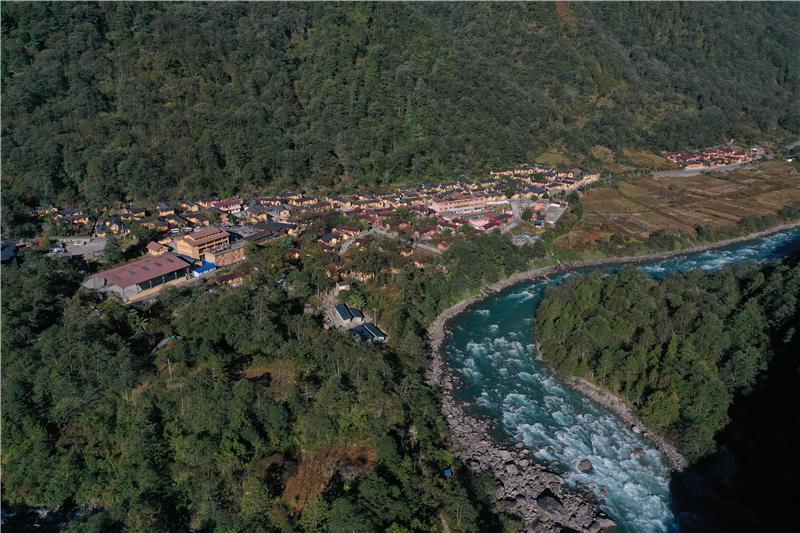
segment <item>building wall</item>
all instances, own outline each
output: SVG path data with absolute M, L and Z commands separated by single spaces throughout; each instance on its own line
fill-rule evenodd
M 244 260 L 246 257 L 245 249 L 244 245 L 239 247 L 205 253 L 206 260 L 214 264 L 218 267 L 222 267 L 234 264 Z
M 229 242 L 229 235 L 224 236 L 204 244 L 198 246 L 192 244 L 184 238 L 176 241 L 176 249 L 179 254 L 187 255 L 196 259 L 204 259 L 204 256 L 207 251 L 227 246 Z

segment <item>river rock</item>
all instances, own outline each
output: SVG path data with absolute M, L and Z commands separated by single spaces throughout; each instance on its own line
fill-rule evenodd
M 554 447 L 548 446 L 545 448 L 545 452 L 550 455 L 554 455 L 555 453 Z
M 579 470 L 584 473 L 589 472 L 593 470 L 593 466 L 590 460 L 585 458 L 579 462 L 578 467 Z
M 631 430 L 636 434 L 641 434 L 642 430 L 639 426 L 634 424 L 634 425 L 631 426 Z
M 526 459 L 521 459 L 518 464 L 519 464 L 519 466 L 523 468 L 527 468 L 529 466 L 530 462 Z
M 565 510 L 563 504 L 549 493 L 548 495 L 538 497 L 536 500 L 537 505 L 557 520 L 560 519 Z
M 642 458 L 645 454 L 644 450 L 640 447 L 637 447 L 633 450 L 632 455 L 637 458 Z
M 589 527 L 588 531 L 591 533 L 598 533 L 602 532 L 607 531 L 616 527 L 616 523 L 610 519 L 602 517 L 598 517 L 593 521 Z
M 501 511 L 513 511 L 516 506 L 516 501 L 512 499 L 503 499 L 499 501 L 498 506 Z
M 520 450 L 524 448 L 524 443 L 522 442 L 518 442 L 514 445 L 515 449 Z
M 519 471 L 517 465 L 513 463 L 512 463 L 505 465 L 505 472 L 510 475 L 514 475 L 518 474 Z

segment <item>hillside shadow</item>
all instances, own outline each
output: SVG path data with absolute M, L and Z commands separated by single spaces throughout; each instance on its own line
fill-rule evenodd
M 794 433 L 800 425 L 798 396 L 800 385 L 800 335 L 795 335 L 794 341 L 774 359 L 759 387 L 748 396 L 737 398 L 728 414 L 733 422 L 718 436 L 718 451 L 679 474 L 673 475 L 670 486 L 673 499 L 673 511 L 682 531 L 727 532 L 784 531 L 795 513 L 797 482 L 800 477 L 800 452 Z

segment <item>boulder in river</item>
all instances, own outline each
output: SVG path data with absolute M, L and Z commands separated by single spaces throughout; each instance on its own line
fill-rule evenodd
M 579 462 L 578 467 L 579 470 L 584 473 L 589 472 L 593 470 L 593 466 L 590 460 L 586 458 L 584 458 Z
M 635 424 L 631 426 L 631 430 L 636 434 L 640 434 L 642 432 L 641 428 L 637 425 L 635 425 Z
M 645 453 L 642 447 L 637 447 L 633 450 L 632 454 L 634 457 L 639 458 L 644 457 Z

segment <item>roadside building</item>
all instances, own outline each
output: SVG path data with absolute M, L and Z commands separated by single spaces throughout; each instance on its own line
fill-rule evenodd
M 244 271 L 239 270 L 235 272 L 214 277 L 209 283 L 211 285 L 227 285 L 235 287 L 240 285 L 244 282 L 246 275 Z
M 201 206 L 195 202 L 191 200 L 186 200 L 181 202 L 180 202 L 179 206 L 183 211 L 188 212 L 200 212 Z
M 170 215 L 175 215 L 175 209 L 167 203 L 162 203 L 157 204 L 156 210 L 157 209 L 158 216 L 163 217 Z
M 196 278 L 198 278 L 210 273 L 216 270 L 216 265 L 210 262 L 204 260 L 200 265 L 195 267 L 192 271 L 192 275 Z
M 206 226 L 210 225 L 211 221 L 209 217 L 205 214 L 200 212 L 187 212 L 189 213 L 184 213 L 183 218 L 192 224 L 196 226 Z
M 211 206 L 224 212 L 233 214 L 234 213 L 238 213 L 242 210 L 243 202 L 241 198 L 232 198 L 211 203 Z
M 176 252 L 197 259 L 205 259 L 206 252 L 228 246 L 230 242 L 229 234 L 225 231 L 215 226 L 209 226 L 194 232 L 176 241 Z
M 163 245 L 155 241 L 151 241 L 146 247 L 148 254 L 152 256 L 158 256 L 162 255 L 169 250 Z
M 87 279 L 82 285 L 86 288 L 108 294 L 117 294 L 126 302 L 133 301 L 158 292 L 165 286 L 183 282 L 190 270 L 191 266 L 188 262 L 171 253 L 166 253 L 160 256 L 148 256 L 96 274 Z
M 205 260 L 219 267 L 228 266 L 243 261 L 246 257 L 246 246 L 249 242 L 245 240 L 240 240 L 227 247 L 210 250 L 205 253 Z
M 329 232 L 318 239 L 317 242 L 321 245 L 327 247 L 333 247 L 337 245 L 340 241 L 340 236 L 332 232 Z

